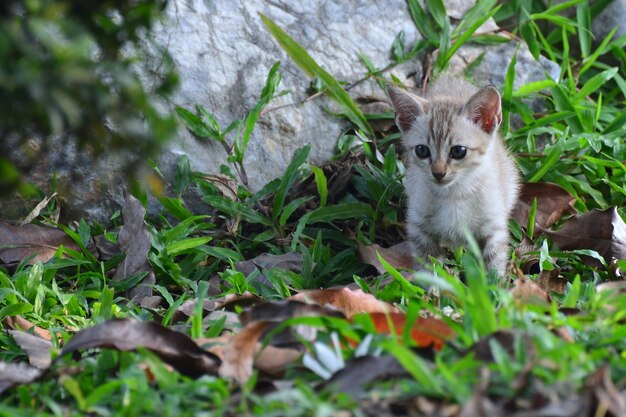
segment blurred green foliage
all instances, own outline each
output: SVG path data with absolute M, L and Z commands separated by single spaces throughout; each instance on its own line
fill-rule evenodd
M 0 196 L 13 190 L 19 181 L 11 155 L 28 155 L 33 163 L 46 156 L 47 144 L 52 136 L 74 141 L 80 150 L 96 156 L 114 149 L 129 150 L 144 159 L 158 149 L 157 145 L 170 137 L 175 128 L 175 119 L 170 115 L 160 114 L 154 105 L 155 98 L 168 96 L 177 84 L 177 77 L 166 54 L 159 70 L 159 82 L 148 90 L 142 83 L 137 73 L 139 63 L 138 44 L 148 42 L 147 34 L 165 7 L 167 0 L 114 0 L 94 1 L 72 0 L 1 0 L 0 6 L 0 172 L 13 174 L 0 176 Z M 32 137 L 42 142 L 43 146 L 24 146 Z

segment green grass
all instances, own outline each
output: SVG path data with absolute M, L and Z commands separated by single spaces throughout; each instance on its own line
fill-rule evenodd
M 366 401 L 335 391 L 314 370 L 291 365 L 282 379 L 292 383 L 278 389 L 267 389 L 274 379 L 258 372 L 244 385 L 210 374 L 195 380 L 168 369 L 154 351 L 124 352 L 104 349 L 58 358 L 43 379 L 6 390 L 0 400 L 0 416 L 136 416 L 140 415 L 203 416 L 239 415 L 280 416 L 333 415 L 333 410 L 349 410 L 355 416 L 368 415 L 370 403 L 403 405 L 417 395 L 433 401 L 463 406 L 475 395 L 486 396 L 511 412 L 530 403 L 584 392 L 595 374 L 607 366 L 618 389 L 626 384 L 626 326 L 623 319 L 626 297 L 616 291 L 599 291 L 597 285 L 612 280 L 623 281 L 624 260 L 608 268 L 588 265 L 582 255 L 598 256 L 595 252 L 561 251 L 533 223 L 539 204 L 533 203 L 530 224 L 511 224 L 515 248 L 528 231 L 540 269 L 524 272 L 533 281 L 557 268 L 565 283 L 564 293 L 551 292 L 551 301 L 535 302 L 513 289 L 515 281 L 503 280 L 486 273 L 475 249 L 459 250 L 443 265 L 433 260 L 431 273 L 408 280 L 381 257 L 385 272 L 381 274 L 358 258 L 358 244 L 376 243 L 386 248 L 403 240 L 404 198 L 401 183 L 404 168 L 398 158 L 398 133 L 376 133 L 340 83 L 270 20 L 260 17 L 273 35 L 308 76 L 319 77 L 322 90 L 334 100 L 354 127 L 338 140 L 338 157 L 324 168 L 306 164 L 310 146 L 296 150 L 284 175 L 254 194 L 248 188 L 243 158 L 250 135 L 265 106 L 277 93 L 280 81 L 279 65 L 273 66 L 259 100 L 247 116 L 222 129 L 207 109 L 176 109 L 181 119 L 197 137 L 220 142 L 230 155 L 230 165 L 221 167 L 222 178 L 191 171 L 186 157 L 180 159 L 174 183 L 165 185 L 173 193 L 156 195 L 163 207 L 162 215 L 145 220 L 151 247 L 147 257 L 157 277 L 152 291 L 164 301 L 153 309 L 127 302 L 126 291 L 144 277 L 140 275 L 114 282 L 111 276 L 123 257 L 96 258 L 88 248 L 95 235 L 116 243 L 121 220 L 116 213 L 111 230 L 87 221 L 67 227 L 78 248 L 60 248 L 53 260 L 0 269 L 0 319 L 18 315 L 53 333 L 54 354 L 79 329 L 91 327 L 112 318 L 134 318 L 173 327 L 195 338 L 216 336 L 231 326 L 224 317 L 202 318 L 201 308 L 175 324 L 176 311 L 186 300 L 222 297 L 247 291 L 274 302 L 300 290 L 353 284 L 404 312 L 410 325 L 396 332 L 406 334 L 421 311 L 441 315 L 456 334 L 441 350 L 424 357 L 374 330 L 373 321 L 296 317 L 281 325 L 287 328 L 303 322 L 319 328 L 316 342 L 334 346 L 345 360 L 355 357 L 358 344 L 372 354 L 394 356 L 409 372 L 389 380 L 372 382 Z M 625 124 L 626 120 L 626 36 L 592 40 L 588 27 L 599 10 L 577 0 L 550 8 L 539 2 L 512 1 L 500 6 L 481 0 L 453 30 L 440 1 L 426 1 L 432 13 L 411 0 L 406 4 L 425 41 L 410 46 L 407 55 L 401 35 L 393 46 L 394 64 L 435 53 L 432 72 L 440 72 L 463 42 L 497 43 L 495 38 L 467 36 L 488 16 L 527 42 L 534 57 L 545 56 L 562 65 L 560 78 L 513 88 L 514 66 L 509 66 L 503 91 L 505 115 L 522 120 L 522 127 L 513 129 L 507 120 L 501 132 L 514 153 L 526 182 L 554 182 L 572 194 L 579 213 L 616 206 L 623 219 L 626 190 Z M 240 262 L 266 254 L 281 255 L 295 252 L 298 267 L 288 269 L 263 265 L 246 276 Z M 0 334 L 0 358 L 7 362 L 27 361 L 27 355 L 6 331 Z M 191 215 L 182 196 L 187 188 L 194 188 L 214 211 L 200 216 Z M 364 59 L 364 75 L 384 82 L 386 71 L 375 69 Z M 539 100 L 546 111 L 534 114 L 527 100 Z M 304 339 L 303 343 L 321 361 L 321 348 Z M 441 289 L 438 297 L 424 291 L 420 284 Z M 576 11 L 571 19 L 558 12 L 564 7 Z M 53 214 L 45 208 L 37 219 L 43 221 Z M 526 259 L 513 259 L 520 266 Z M 230 180 L 231 191 L 223 192 Z

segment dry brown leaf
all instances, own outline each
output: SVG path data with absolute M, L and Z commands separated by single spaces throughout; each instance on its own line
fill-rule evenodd
M 547 228 L 555 223 L 566 214 L 576 214 L 573 205 L 576 200 L 570 193 L 558 185 L 550 183 L 523 183 L 519 199 L 513 211 L 512 216 L 522 227 L 526 227 L 528 223 L 528 219 L 532 204 L 534 199 L 537 198 L 537 208 L 534 222 L 543 228 Z
M 383 248 L 377 244 L 363 245 L 359 243 L 357 251 L 359 258 L 363 263 L 371 265 L 375 267 L 378 273 L 382 274 L 387 271 L 380 262 L 378 258 L 378 254 L 392 266 L 397 269 L 415 269 L 419 267 L 412 250 L 411 242 L 405 241 L 388 248 Z
M 80 350 L 94 348 L 110 348 L 122 351 L 131 351 L 140 348 L 146 348 L 183 374 L 193 377 L 198 377 L 204 375 L 216 375 L 220 362 L 218 357 L 201 349 L 194 341 L 184 334 L 167 328 L 152 322 L 145 322 L 129 319 L 113 319 L 90 328 L 82 330 L 72 337 L 69 342 L 65 344 L 59 355 L 62 356 Z
M 340 289 L 326 289 L 304 291 L 289 298 L 290 300 L 294 300 L 326 306 L 331 306 L 342 312 L 349 318 L 355 314 L 364 313 L 389 313 L 399 311 L 395 307 L 388 303 L 378 300 L 372 295 L 366 293 L 359 289 L 355 290 L 345 288 Z
M 144 219 L 146 211 L 141 202 L 131 195 L 127 193 L 122 211 L 122 216 L 124 223 L 118 235 L 118 239 L 121 249 L 126 253 L 126 257 L 117 267 L 113 280 L 120 281 L 135 274 L 143 272 L 149 273 L 138 286 L 129 290 L 128 298 L 140 305 L 142 298 L 152 296 L 152 290 L 150 286 L 155 283 L 155 276 L 147 257 L 149 251 L 151 247 L 150 235 L 145 225 Z
M 551 301 L 549 294 L 536 283 L 533 281 L 525 277 L 515 279 L 514 286 L 511 290 L 511 293 L 514 298 L 525 304 L 535 304 L 542 305 L 549 304 Z
M 267 345 L 269 346 L 262 347 L 260 351 L 256 356 L 254 360 L 254 367 L 270 375 L 281 375 L 287 366 L 299 360 L 303 353 L 297 349 L 289 348 L 284 348 Z
M 560 275 L 560 270 L 556 268 L 550 271 L 546 270 L 541 271 L 537 278 L 537 285 L 542 289 L 549 293 L 550 292 L 554 292 L 558 294 L 565 294 L 567 288 L 568 282 L 564 277 Z
M 53 193 L 53 194 L 48 197 L 46 197 L 39 203 L 34 208 L 22 222 L 20 222 L 20 226 L 22 226 L 31 223 L 35 218 L 39 216 L 40 212 L 47 206 L 51 199 L 57 196 L 56 192 Z
M 224 348 L 224 359 L 218 371 L 221 377 L 232 378 L 242 384 L 246 382 L 252 374 L 253 370 L 253 359 L 260 345 L 259 340 L 265 331 L 273 323 L 265 321 L 254 321 L 243 328 L 241 332 L 231 337 Z
M 252 293 L 246 291 L 242 294 L 231 294 L 211 300 L 203 300 L 203 312 L 205 313 L 210 312 L 224 308 L 228 310 L 232 311 L 237 307 L 248 307 L 259 303 L 263 301 L 262 298 Z M 193 315 L 197 304 L 197 300 L 188 300 L 175 310 L 175 312 L 172 317 L 172 322 L 176 322 L 185 320 Z
M 621 259 L 626 259 L 626 224 L 620 216 L 616 207 L 611 207 L 605 210 L 595 210 L 570 218 L 559 231 L 541 230 L 551 238 L 558 248 L 565 251 L 569 250 L 590 249 L 598 252 L 610 265 L 612 258 Z M 600 262 L 594 258 L 583 255 L 582 260 L 593 266 L 601 266 Z
M 30 363 L 33 367 L 44 370 L 50 366 L 51 362 L 51 351 L 54 345 L 49 341 L 32 334 L 21 331 L 11 330 L 9 332 L 15 341 L 27 355 Z
M 411 329 L 410 336 L 419 348 L 431 348 L 435 350 L 441 350 L 445 342 L 454 337 L 455 333 L 444 321 L 435 317 L 430 316 L 428 317 L 418 317 Z M 406 316 L 402 313 L 370 313 L 370 316 L 378 333 L 389 334 L 394 333 L 402 337 L 404 328 L 406 324 Z M 399 343 L 403 339 L 399 337 Z M 393 330 L 389 327 L 393 326 Z
M 352 359 L 346 363 L 345 367 L 336 372 L 324 385 L 329 388 L 332 392 L 342 392 L 355 396 L 364 392 L 366 385 L 372 381 L 390 378 L 400 378 L 410 375 L 394 356 L 363 356 Z
M 32 331 L 37 336 L 43 339 L 50 341 L 52 337 L 50 331 L 46 329 L 39 327 L 27 320 L 20 316 L 11 316 L 5 318 L 4 323 L 5 327 L 15 330 Z
M 61 245 L 78 251 L 79 249 L 75 242 L 63 231 L 58 229 L 31 224 L 27 224 L 23 226 L 15 226 L 5 223 L 0 223 L 0 261 L 5 265 L 12 265 L 17 264 L 29 257 L 35 255 L 29 262 L 31 265 L 38 261 L 45 262 L 51 259 Z
M 235 180 L 228 176 L 223 174 L 209 174 L 202 177 L 209 182 L 217 187 L 223 196 L 233 201 L 237 201 L 238 198 L 237 195 L 238 184 Z

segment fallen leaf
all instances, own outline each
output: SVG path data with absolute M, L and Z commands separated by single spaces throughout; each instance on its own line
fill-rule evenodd
M 342 312 L 349 318 L 355 314 L 364 313 L 389 313 L 397 311 L 397 308 L 386 302 L 378 300 L 372 295 L 366 293 L 359 289 L 355 290 L 344 288 L 339 289 L 326 289 L 303 291 L 289 298 L 290 300 L 294 300 L 326 306 L 331 306 Z
M 626 259 L 626 224 L 619 214 L 615 206 L 603 210 L 595 209 L 589 212 L 575 216 L 568 220 L 561 229 L 555 232 L 550 230 L 542 230 L 554 243 L 558 248 L 565 251 L 572 250 L 589 249 L 598 252 L 610 265 L 612 258 L 621 259 Z M 601 263 L 595 258 L 583 255 L 582 260 L 587 264 L 600 267 Z
M 431 347 L 437 351 L 442 349 L 446 340 L 451 339 L 455 335 L 453 331 L 443 320 L 431 316 L 427 317 L 418 317 L 411 329 L 410 336 L 419 348 L 427 348 Z M 398 335 L 402 336 L 406 323 L 406 316 L 402 313 L 369 313 L 371 318 L 378 333 L 387 334 L 391 334 L 392 330 L 390 325 L 393 325 L 393 332 Z
M 547 292 L 554 292 L 558 294 L 565 294 L 567 288 L 568 282 L 564 277 L 560 275 L 560 271 L 558 268 L 554 268 L 554 269 L 550 271 L 546 270 L 541 271 L 537 278 L 537 284 L 539 287 Z
M 42 210 L 47 206 L 51 199 L 57 196 L 57 195 L 56 191 L 53 194 L 48 197 L 46 197 L 39 203 L 34 208 L 22 222 L 20 222 L 20 226 L 22 226 L 30 223 L 37 217 L 38 217 Z
M 575 209 L 572 207 L 576 200 L 570 193 L 558 185 L 550 183 L 524 183 L 522 186 L 519 199 L 512 212 L 512 216 L 524 229 L 527 225 L 529 216 L 533 201 L 536 197 L 537 201 L 537 206 L 535 218 L 535 223 L 543 228 L 547 228 L 554 224 L 566 214 L 575 214 Z
M 216 356 L 201 349 L 194 341 L 184 334 L 164 327 L 156 323 L 127 319 L 113 319 L 93 327 L 82 330 L 75 334 L 69 342 L 62 348 L 59 357 L 80 350 L 94 348 L 109 348 L 124 351 L 131 351 L 140 348 L 145 348 L 151 351 L 167 363 L 183 374 L 193 377 L 198 377 L 202 375 L 216 375 L 220 361 Z
M 383 274 L 387 271 L 380 262 L 378 258 L 378 254 L 388 262 L 392 266 L 397 269 L 417 269 L 419 266 L 413 253 L 410 241 L 405 241 L 388 248 L 383 248 L 377 244 L 363 245 L 359 243 L 357 251 L 360 260 L 364 263 L 374 266 L 379 274 Z
M 50 355 L 53 345 L 49 340 L 46 340 L 32 334 L 21 331 L 11 330 L 9 333 L 20 347 L 27 354 L 30 365 L 36 368 L 44 370 L 50 366 L 51 362 L 51 357 Z
M 138 286 L 129 290 L 128 298 L 139 304 L 144 297 L 152 296 L 152 290 L 150 286 L 155 284 L 155 276 L 147 257 L 149 251 L 151 247 L 150 236 L 145 225 L 144 219 L 146 211 L 140 202 L 136 198 L 127 193 L 122 210 L 122 216 L 124 223 L 119 232 L 118 237 L 118 241 L 122 250 L 126 253 L 126 257 L 117 267 L 113 280 L 117 281 L 121 281 L 135 274 L 143 272 L 149 273 Z
M 10 316 L 5 318 L 4 322 L 5 326 L 11 328 L 9 329 L 17 330 L 32 331 L 37 336 L 43 339 L 47 340 L 51 340 L 51 334 L 49 330 L 39 327 L 27 320 L 20 316 Z
M 354 396 L 358 395 L 365 392 L 367 384 L 374 381 L 392 378 L 400 378 L 407 377 L 410 375 L 394 356 L 363 356 L 349 360 L 345 366 L 334 374 L 324 385 L 331 392 L 342 392 Z
M 221 309 L 226 309 L 232 311 L 237 307 L 248 307 L 259 303 L 263 301 L 262 298 L 252 293 L 246 291 L 242 294 L 231 294 L 212 300 L 203 300 L 203 312 L 210 312 Z M 197 304 L 197 300 L 188 300 L 175 310 L 172 320 L 173 323 L 185 320 L 193 315 Z
M 240 321 L 243 325 L 257 321 L 270 321 L 279 323 L 292 317 L 311 316 L 327 316 L 345 318 L 344 313 L 336 309 L 316 304 L 310 304 L 292 297 L 286 300 L 261 303 L 245 310 L 239 315 Z
M 245 326 L 243 330 L 232 337 L 224 348 L 224 359 L 219 369 L 219 374 L 221 377 L 232 378 L 242 384 L 246 382 L 252 374 L 253 370 L 253 358 L 260 346 L 259 340 L 266 330 L 273 323 L 265 321 L 255 321 Z
M 42 375 L 43 371 L 34 367 L 28 365 L 24 363 L 8 363 L 0 361 L 0 393 L 9 388 L 16 386 L 33 382 Z
M 98 254 L 98 259 L 105 261 L 109 260 L 121 253 L 120 247 L 116 244 L 107 239 L 104 235 L 98 235 L 93 238 L 95 248 Z
M 497 343 L 509 356 L 513 356 L 515 353 L 515 345 L 517 340 L 521 337 L 524 347 L 524 351 L 528 360 L 532 360 L 536 356 L 536 351 L 529 335 L 521 332 L 506 330 L 499 330 L 477 341 L 472 347 L 468 349 L 466 353 L 474 353 L 476 359 L 486 362 L 494 362 L 494 357 L 492 351 L 492 343 Z
M 238 333 L 232 336 L 223 349 L 224 359 L 219 370 L 220 376 L 233 378 L 240 383 L 245 383 L 252 374 L 254 358 L 264 347 L 259 341 L 265 334 L 278 326 L 285 320 L 296 317 L 309 316 L 325 316 L 344 317 L 341 312 L 330 308 L 314 304 L 307 304 L 299 301 L 289 300 L 274 302 L 266 302 L 253 306 L 240 314 L 240 321 L 245 327 Z M 293 334 L 294 329 L 288 328 L 273 337 L 268 346 L 300 346 L 300 341 Z M 316 329 L 305 326 L 297 326 L 298 335 L 312 341 L 315 337 Z M 283 360 L 296 359 L 295 351 L 298 349 L 289 349 L 283 353 Z M 265 358 L 265 365 L 269 359 Z
M 271 375 L 277 376 L 283 373 L 287 366 L 299 360 L 303 353 L 299 350 L 291 348 L 284 348 L 267 345 L 260 350 L 254 360 L 254 368 Z
M 515 279 L 514 286 L 510 291 L 513 298 L 520 301 L 525 304 L 535 304 L 542 305 L 549 304 L 551 301 L 549 294 L 536 283 L 533 281 L 525 277 Z
M 79 249 L 75 242 L 63 231 L 58 229 L 31 224 L 27 224 L 22 226 L 14 226 L 2 222 L 0 225 L 0 260 L 5 266 L 18 264 L 25 259 L 34 256 L 27 263 L 33 264 L 39 261 L 45 262 L 51 259 L 61 245 L 78 251 Z
M 226 175 L 222 174 L 208 174 L 202 177 L 218 188 L 222 195 L 227 198 L 233 201 L 237 201 L 238 199 L 237 195 L 238 183 L 232 178 Z
M 262 254 L 252 259 L 236 263 L 235 268 L 240 272 L 247 276 L 257 269 L 272 269 L 274 268 L 287 270 L 297 272 L 301 271 L 303 262 L 302 255 L 296 252 L 292 252 L 281 255 Z

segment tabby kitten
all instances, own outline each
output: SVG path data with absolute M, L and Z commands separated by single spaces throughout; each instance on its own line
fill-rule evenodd
M 391 86 L 388 93 L 396 113 L 396 122 L 403 135 L 406 168 L 405 187 L 408 198 L 407 230 L 415 249 L 415 255 L 422 259 L 432 256 L 441 256 L 441 245 L 457 247 L 466 243 L 464 229 L 469 230 L 481 246 L 487 268 L 496 270 L 499 275 L 505 275 L 506 269 L 509 237 L 508 220 L 519 193 L 519 175 L 515 164 L 496 131 L 502 120 L 500 95 L 493 85 L 478 89 L 462 79 L 444 75 L 432 84 L 426 96 L 422 98 Z

